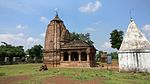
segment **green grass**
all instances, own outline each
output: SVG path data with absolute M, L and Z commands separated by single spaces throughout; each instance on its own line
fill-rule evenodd
M 120 73 L 116 71 L 110 71 L 97 69 L 93 69 L 85 68 L 86 69 L 78 68 L 52 68 L 47 71 L 38 71 L 41 64 L 20 64 L 18 65 L 8 65 L 0 66 L 0 77 L 18 76 L 19 75 L 29 75 L 31 78 L 29 80 L 18 82 L 18 84 L 42 84 L 42 80 L 47 77 L 50 77 L 60 75 L 68 77 L 73 79 L 74 80 L 79 80 L 83 81 L 90 80 L 97 78 L 103 79 L 101 81 L 105 82 L 103 83 L 106 84 L 149 84 L 150 78 L 150 74 L 146 73 Z

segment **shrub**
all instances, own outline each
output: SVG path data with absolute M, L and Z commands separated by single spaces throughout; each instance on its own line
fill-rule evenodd
M 0 75 L 1 76 L 5 76 L 5 73 L 1 72 Z

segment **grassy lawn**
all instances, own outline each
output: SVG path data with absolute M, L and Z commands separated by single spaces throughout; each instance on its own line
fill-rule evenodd
M 30 83 L 37 84 L 42 84 L 42 80 L 45 78 L 59 75 L 66 76 L 74 80 L 79 80 L 83 81 L 90 80 L 98 78 L 102 79 L 101 81 L 105 82 L 103 83 L 106 84 L 149 84 L 150 78 L 150 74 L 146 73 L 120 73 L 116 71 L 111 71 L 96 69 L 90 68 L 92 69 L 87 68 L 83 69 L 79 68 L 52 68 L 47 71 L 38 71 L 41 64 L 21 64 L 17 65 L 8 65 L 0 66 L 0 78 L 5 77 L 15 76 L 22 75 L 27 75 L 31 77 L 29 80 L 22 81 L 17 83 L 18 84 L 32 84 Z

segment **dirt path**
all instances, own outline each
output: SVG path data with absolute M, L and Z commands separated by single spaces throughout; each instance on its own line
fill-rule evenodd
M 23 75 L 22 76 L 18 76 L 4 77 L 0 77 L 0 84 L 14 84 L 20 81 L 27 80 L 31 77 Z
M 101 79 L 100 78 L 98 79 L 89 80 L 81 81 L 77 80 L 73 80 L 67 77 L 61 76 L 56 76 L 52 77 L 46 78 L 43 80 L 43 84 L 103 84 Z

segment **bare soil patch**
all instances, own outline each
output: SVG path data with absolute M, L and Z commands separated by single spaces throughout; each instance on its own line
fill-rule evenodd
M 21 76 L 17 76 L 5 77 L 0 77 L 0 84 L 14 84 L 20 81 L 27 80 L 31 77 L 24 75 Z
M 79 80 L 74 80 L 68 77 L 62 76 L 55 76 L 53 77 L 46 78 L 43 80 L 43 84 L 103 84 L 102 81 L 103 80 L 99 78 L 91 80 L 85 80 L 81 81 Z

